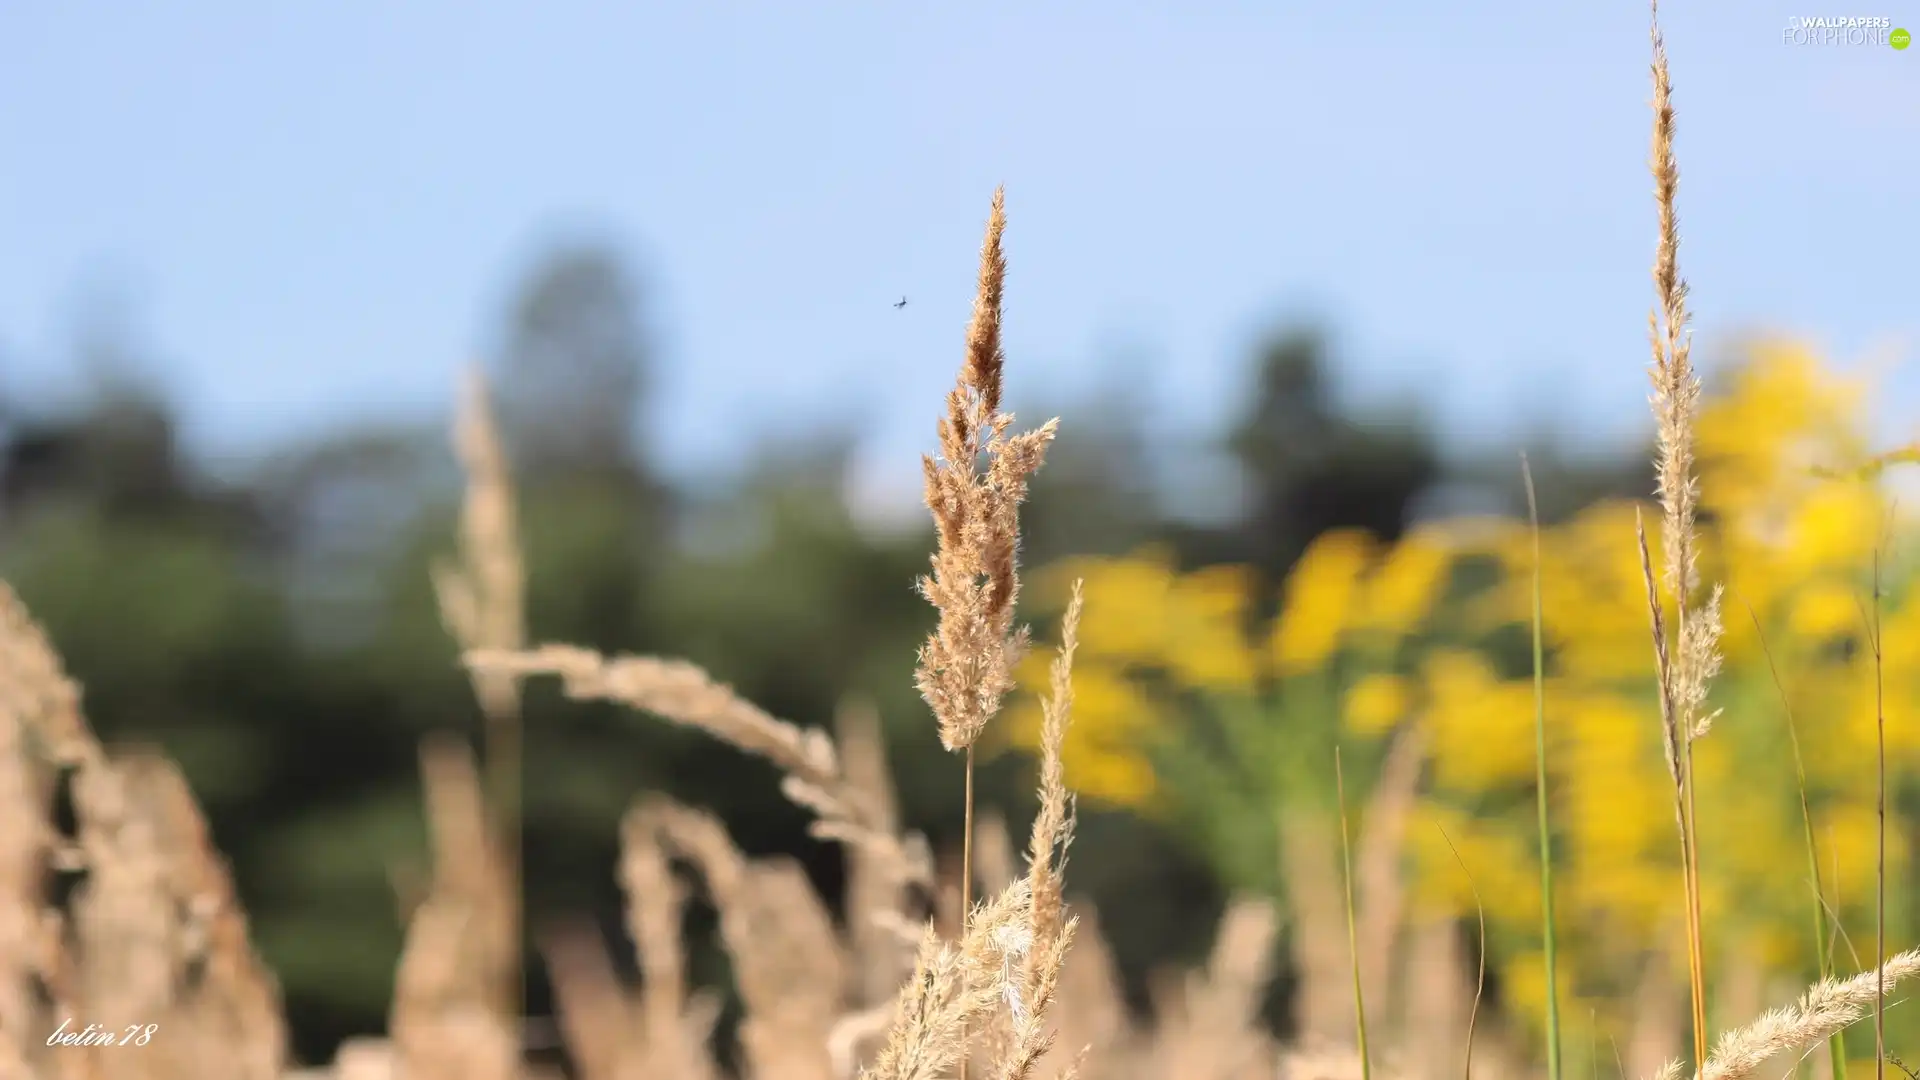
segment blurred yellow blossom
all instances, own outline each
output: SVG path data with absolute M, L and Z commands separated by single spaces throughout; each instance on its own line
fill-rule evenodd
M 1412 701 L 1405 677 L 1388 673 L 1371 673 L 1360 678 L 1347 693 L 1345 703 L 1345 723 L 1349 729 L 1364 735 L 1377 736 L 1389 730 L 1406 716 Z
M 1421 525 L 1390 546 L 1352 529 L 1321 534 L 1290 571 L 1271 624 L 1249 626 L 1253 577 L 1232 568 L 1179 572 L 1168 552 L 1151 549 L 1120 558 L 1073 560 L 1057 572 L 1087 578 L 1077 705 L 1066 765 L 1087 797 L 1147 809 L 1179 800 L 1184 814 L 1242 825 L 1246 793 L 1168 768 L 1164 754 L 1207 724 L 1274 806 L 1298 796 L 1299 770 L 1275 783 L 1274 749 L 1297 748 L 1290 766 L 1312 774 L 1336 737 L 1362 751 L 1408 723 L 1422 726 L 1429 758 L 1418 814 L 1445 827 L 1481 889 L 1497 966 L 1521 1017 L 1541 1020 L 1538 841 L 1533 838 L 1534 692 L 1525 644 L 1533 606 L 1534 540 L 1524 522 L 1480 519 Z M 1837 377 L 1806 347 L 1779 342 L 1754 347 L 1704 402 L 1696 430 L 1702 503 L 1701 577 L 1726 586 L 1724 661 L 1708 706 L 1726 711 L 1695 751 L 1703 904 L 1711 944 L 1803 978 L 1812 959 L 1799 801 L 1786 713 L 1795 717 L 1828 904 L 1851 926 L 1870 919 L 1878 827 L 1871 770 L 1884 716 L 1890 766 L 1910 780 L 1920 768 L 1920 710 L 1920 594 L 1891 545 L 1913 535 L 1896 520 L 1869 449 L 1861 384 Z M 1603 500 L 1540 533 L 1549 799 L 1554 808 L 1559 921 L 1570 1000 L 1601 1007 L 1638 986 L 1640 958 L 1671 949 L 1680 892 L 1672 794 L 1661 743 L 1645 578 L 1635 532 L 1643 513 L 1653 566 L 1661 566 L 1658 512 L 1648 501 Z M 1413 898 L 1457 913 L 1471 910 L 1472 894 L 1436 829 L 1409 829 Z M 1868 569 L 1878 554 L 1891 575 L 1881 601 L 1884 686 L 1875 690 Z M 1045 686 L 1044 659 L 1022 668 L 1025 686 Z M 1038 711 L 1026 707 L 1017 738 L 1031 745 Z M 1904 868 L 1905 844 L 1891 844 L 1888 856 Z
M 1395 642 L 1418 630 L 1444 590 L 1451 571 L 1453 539 L 1447 529 L 1419 529 L 1400 544 L 1384 549 L 1362 531 L 1329 531 L 1312 544 L 1283 584 L 1280 611 L 1267 625 L 1252 625 L 1253 578 L 1244 568 L 1218 566 L 1182 573 L 1166 548 L 1149 547 L 1125 556 L 1065 560 L 1038 575 L 1040 596 L 1057 601 L 1064 582 L 1083 578 L 1085 599 L 1076 669 L 1077 699 L 1067 765 L 1083 797 L 1122 805 L 1142 806 L 1159 792 L 1150 768 L 1156 748 L 1183 741 L 1178 725 L 1193 716 L 1191 695 L 1244 702 L 1227 711 L 1254 709 L 1285 743 L 1330 743 L 1346 715 L 1358 731 L 1380 736 L 1406 717 L 1413 705 L 1407 682 L 1388 671 L 1355 671 L 1354 695 L 1335 687 L 1283 691 L 1272 681 L 1312 675 L 1361 635 L 1371 656 L 1391 658 Z M 1039 708 L 1030 699 L 1015 705 L 1008 729 L 1017 745 L 1032 747 L 1038 734 Z M 1030 654 L 1020 669 L 1021 685 L 1037 691 L 1046 685 L 1047 657 Z M 1076 767 L 1070 750 L 1084 742 L 1088 761 Z M 1239 737 L 1276 741 L 1240 726 Z
M 1288 577 L 1284 589 L 1284 605 L 1271 637 L 1271 653 L 1278 671 L 1288 676 L 1320 667 L 1331 656 L 1343 633 L 1354 620 L 1356 603 L 1361 590 L 1360 575 L 1374 555 L 1374 544 L 1364 532 L 1342 529 L 1325 532 L 1310 545 Z
M 1696 425 L 1696 449 L 1702 465 L 1702 501 L 1709 512 L 1741 518 L 1743 529 L 1765 531 L 1781 509 L 1819 481 L 1816 469 L 1842 467 L 1864 461 L 1867 448 L 1858 411 L 1862 387 L 1829 372 L 1811 350 L 1785 341 L 1755 345 L 1746 362 L 1733 369 L 1725 393 L 1715 395 Z
M 1695 752 L 1704 916 L 1718 944 L 1804 975 L 1812 956 L 1807 892 L 1780 883 L 1800 879 L 1802 829 L 1784 708 L 1796 715 L 1829 888 L 1847 917 L 1858 918 L 1873 877 L 1871 765 L 1877 732 L 1871 650 L 1866 647 L 1867 568 L 1886 539 L 1888 504 L 1882 489 L 1845 471 L 1866 456 L 1857 388 L 1831 375 L 1804 349 L 1774 345 L 1756 350 L 1705 403 L 1698 428 L 1703 519 L 1702 578 L 1728 587 L 1726 664 L 1709 705 L 1728 710 Z M 1596 981 L 1619 954 L 1664 946 L 1679 895 L 1671 787 L 1661 749 L 1645 581 L 1635 538 L 1636 515 L 1645 511 L 1653 563 L 1660 565 L 1658 512 L 1645 504 L 1606 501 L 1542 532 L 1543 625 L 1551 671 L 1546 690 L 1549 780 L 1561 840 L 1557 882 L 1569 965 Z M 1523 670 L 1497 679 L 1488 663 L 1450 655 L 1429 662 L 1424 690 L 1432 742 L 1434 798 L 1506 808 L 1482 827 L 1523 830 L 1532 811 L 1531 682 Z M 1525 528 L 1514 528 L 1494 545 L 1503 574 L 1479 611 L 1487 629 L 1531 621 L 1533 546 Z M 1488 917 L 1522 939 L 1538 930 L 1526 905 L 1490 895 Z M 1889 714 L 1910 714 L 1920 701 L 1910 668 L 1891 670 L 1886 687 Z M 1887 744 L 1895 757 L 1920 755 L 1920 734 L 1890 724 Z M 1886 624 L 1920 633 L 1920 603 L 1891 605 Z M 1778 668 L 1779 683 L 1760 646 L 1764 640 Z M 1920 643 L 1905 655 L 1920 663 Z
M 1115 667 L 1098 664 L 1077 664 L 1073 674 L 1073 720 L 1068 729 L 1062 755 L 1068 784 L 1083 797 L 1116 805 L 1139 805 L 1155 791 L 1154 772 L 1143 745 L 1159 720 L 1153 703 Z M 1039 742 L 1042 712 L 1033 695 L 1028 695 L 1007 713 L 1007 730 L 1015 744 L 1032 747 Z
M 1821 640 L 1844 634 L 1858 632 L 1862 627 L 1862 597 L 1858 592 L 1842 583 L 1822 580 L 1797 591 L 1789 603 L 1787 629 L 1800 638 L 1811 640 Z
M 1410 633 L 1428 615 L 1451 570 L 1453 556 L 1442 530 L 1434 527 L 1420 527 L 1411 531 L 1388 551 L 1381 566 L 1373 573 L 1361 591 L 1355 622 L 1358 626 L 1398 634 Z
M 1502 682 L 1482 655 L 1449 649 L 1429 658 L 1422 671 L 1429 699 L 1425 720 L 1430 734 L 1430 749 L 1436 770 L 1436 780 L 1448 786 L 1480 790 L 1529 778 L 1533 771 L 1533 698 L 1531 686 Z
M 1249 604 L 1251 575 L 1239 567 L 1220 566 L 1205 568 L 1174 580 L 1171 588 L 1173 615 L 1164 654 L 1168 668 L 1185 685 L 1204 690 L 1222 691 L 1251 689 L 1256 673 L 1256 658 L 1246 639 L 1245 623 Z

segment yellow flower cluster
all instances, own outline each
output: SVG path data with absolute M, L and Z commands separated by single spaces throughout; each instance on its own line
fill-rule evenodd
M 1171 800 L 1206 799 L 1206 790 L 1160 791 L 1151 746 L 1179 734 L 1197 699 L 1258 695 L 1284 681 L 1325 674 L 1343 696 L 1336 723 L 1361 742 L 1413 722 L 1425 728 L 1429 761 L 1422 814 L 1444 825 L 1474 872 L 1521 1011 L 1543 1004 L 1538 973 L 1523 962 L 1538 943 L 1538 853 L 1533 841 L 1534 695 L 1527 658 L 1513 654 L 1532 618 L 1533 539 L 1522 522 L 1421 527 L 1391 547 L 1346 530 L 1322 535 L 1291 572 L 1276 619 L 1254 625 L 1249 574 L 1231 567 L 1179 573 L 1167 551 L 1072 561 L 1042 575 L 1042 592 L 1076 576 L 1087 580 L 1074 725 L 1065 757 L 1072 781 L 1086 797 L 1153 811 Z M 1849 928 L 1864 929 L 1875 873 L 1875 674 L 1869 572 L 1878 552 L 1889 564 L 1883 609 L 1885 714 L 1910 718 L 1920 709 L 1920 607 L 1889 555 L 1897 538 L 1889 501 L 1869 471 L 1859 387 L 1835 377 L 1804 347 L 1758 346 L 1705 404 L 1696 432 L 1703 506 L 1702 578 L 1725 585 L 1724 667 L 1709 705 L 1724 712 L 1695 752 L 1708 961 L 1733 949 L 1800 976 L 1812 965 L 1810 895 L 1788 708 L 1795 721 L 1827 897 Z M 1635 977 L 1629 961 L 1672 944 L 1680 888 L 1672 791 L 1661 749 L 1646 589 L 1634 528 L 1646 505 L 1609 501 L 1541 534 L 1543 630 L 1548 656 L 1546 703 L 1563 964 L 1597 1009 Z M 1437 828 L 1408 829 L 1416 894 L 1427 903 L 1470 912 L 1471 893 Z M 1910 776 L 1920 759 L 1920 724 L 1887 723 L 1890 767 Z M 1455 596 L 1456 568 L 1467 557 L 1489 558 L 1498 580 L 1472 596 Z M 1645 513 L 1654 566 L 1660 565 L 1657 511 Z M 1888 845 L 1897 873 L 1904 844 Z M 1040 663 L 1023 677 L 1045 682 Z
M 1388 549 L 1360 531 L 1334 530 L 1317 537 L 1286 580 L 1280 614 L 1262 626 L 1253 624 L 1252 574 L 1240 567 L 1214 566 L 1182 574 L 1165 548 L 1150 548 L 1125 557 L 1072 559 L 1048 568 L 1037 577 L 1042 600 L 1061 600 L 1070 581 L 1085 579 L 1085 599 L 1075 671 L 1075 715 L 1065 754 L 1070 782 L 1085 799 L 1145 809 L 1159 796 L 1150 748 L 1155 736 L 1176 736 L 1181 694 L 1251 698 L 1275 680 L 1314 674 L 1327 666 L 1341 649 L 1388 650 L 1421 627 L 1449 580 L 1454 539 L 1444 527 L 1417 529 Z M 1397 675 L 1378 673 L 1362 680 L 1366 690 L 1349 705 L 1370 713 L 1375 728 L 1391 727 L 1404 704 Z M 1019 745 L 1032 746 L 1038 734 L 1039 710 L 1030 704 L 1015 707 L 1008 730 Z M 1034 656 L 1022 667 L 1022 682 L 1030 687 L 1045 686 L 1045 658 Z
M 1708 704 L 1722 715 L 1695 750 L 1704 916 L 1711 959 L 1737 954 L 1800 977 L 1812 968 L 1811 893 L 1794 759 L 1797 734 L 1828 902 L 1856 929 L 1865 927 L 1875 878 L 1875 716 L 1870 567 L 1895 540 L 1888 502 L 1875 484 L 1848 477 L 1867 458 L 1858 388 L 1831 375 L 1807 350 L 1774 344 L 1756 349 L 1704 409 L 1697 431 L 1703 511 L 1702 577 L 1726 587 L 1724 665 Z M 1646 950 L 1672 947 L 1680 887 L 1672 788 L 1661 747 L 1643 571 L 1634 538 L 1636 513 L 1645 512 L 1654 567 L 1660 565 L 1657 510 L 1650 506 L 1606 502 L 1543 534 L 1541 559 L 1543 630 L 1550 656 L 1546 708 L 1557 843 L 1557 896 L 1563 951 L 1597 998 L 1625 990 Z M 1429 801 L 1438 806 L 1509 807 L 1462 824 L 1469 835 L 1525 836 L 1533 823 L 1518 799 L 1532 785 L 1532 688 L 1526 672 L 1463 690 L 1461 674 L 1429 679 L 1419 721 L 1430 728 L 1434 756 Z M 1529 623 L 1534 555 L 1528 530 L 1515 524 L 1493 543 L 1506 572 L 1473 612 L 1477 630 Z M 1910 716 L 1920 697 L 1913 675 L 1920 648 L 1900 643 L 1920 627 L 1920 604 L 1895 602 L 1884 613 L 1886 712 Z M 1428 896 L 1457 906 L 1463 900 L 1457 865 L 1441 840 L 1411 833 Z M 1489 920 L 1516 936 L 1537 935 L 1538 901 L 1486 890 Z M 1919 745 L 1909 724 L 1887 727 L 1894 768 L 1910 768 Z M 1544 987 L 1514 998 L 1523 1009 L 1543 1009 Z M 1511 848 L 1537 874 L 1537 855 L 1523 846 Z
M 1074 673 L 1074 717 L 1063 752 L 1069 782 L 1082 798 L 1124 806 L 1144 806 L 1157 789 L 1147 748 L 1154 733 L 1168 726 L 1168 710 L 1139 676 L 1152 673 L 1180 686 L 1221 693 L 1245 691 L 1257 678 L 1258 660 L 1244 632 L 1250 596 L 1247 572 L 1235 567 L 1214 567 L 1184 575 L 1174 572 L 1170 551 L 1149 549 L 1124 558 L 1068 560 L 1039 574 L 1038 591 L 1048 600 L 1063 600 L 1067 583 L 1082 577 L 1086 583 Z M 1030 696 L 1011 711 L 1008 729 L 1020 746 L 1037 746 L 1041 714 Z M 1030 654 L 1021 670 L 1021 682 L 1028 687 L 1046 686 L 1048 657 Z

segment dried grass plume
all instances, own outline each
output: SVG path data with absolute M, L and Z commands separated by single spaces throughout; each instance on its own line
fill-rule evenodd
M 1001 242 L 1005 225 L 1004 192 L 996 190 L 987 227 L 965 359 L 938 426 L 939 456 L 924 457 L 925 499 L 938 531 L 931 573 L 920 580 L 920 592 L 939 610 L 939 625 L 920 652 L 915 683 L 938 720 L 941 740 L 950 751 L 972 747 L 1014 683 L 1013 670 L 1027 646 L 1027 632 L 1013 625 L 1018 588 L 1019 507 L 1057 429 L 1057 419 L 1032 432 L 1008 435 L 1014 417 L 1000 411 L 1004 357 L 1001 341 L 1001 307 L 1006 265 Z

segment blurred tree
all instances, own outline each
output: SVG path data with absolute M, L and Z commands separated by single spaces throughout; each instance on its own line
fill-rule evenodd
M 671 541 L 674 497 L 654 470 L 637 431 L 650 383 L 650 356 L 633 275 L 608 247 L 585 245 L 559 249 L 533 269 L 511 310 L 495 392 L 504 438 L 516 473 L 530 582 L 528 623 L 535 638 L 569 630 L 591 645 L 629 649 L 664 644 L 641 628 L 655 602 L 651 584 Z
M 552 473 L 618 471 L 640 463 L 634 428 L 648 388 L 648 356 L 635 290 L 628 270 L 611 250 L 596 246 L 578 246 L 556 250 L 533 270 L 514 304 L 499 368 L 498 395 L 506 437 L 520 471 L 531 478 Z
M 190 501 L 178 461 L 172 420 L 158 401 L 131 393 L 123 393 L 97 402 L 80 417 L 25 419 L 11 434 L 7 448 L 5 494 L 11 510 L 27 513 L 31 503 L 85 493 L 100 509 L 115 515 L 161 512 Z
M 1028 503 L 1022 508 L 1023 560 L 1035 565 L 1073 554 L 1120 554 L 1160 535 L 1164 522 L 1153 459 L 1155 448 L 1141 420 L 1147 410 L 1139 384 L 1121 376 L 1095 395 L 1064 410 L 1030 408 L 1021 412 L 1036 422 L 1045 417 L 1066 416 L 1060 436 L 1049 449 L 1045 466 L 1032 479 Z
M 1570 447 L 1562 440 L 1542 432 L 1522 441 L 1535 484 L 1540 518 L 1546 526 L 1562 523 L 1586 508 L 1606 499 L 1640 499 L 1655 489 L 1652 445 L 1627 450 L 1596 451 L 1589 447 Z M 1514 447 L 1508 446 L 1453 461 L 1446 470 L 1448 479 L 1429 490 L 1416 507 L 1417 516 L 1491 515 L 1525 519 L 1527 507 L 1520 460 Z
M 1233 552 L 1208 552 L 1209 561 L 1240 561 L 1255 568 L 1266 604 L 1254 614 L 1271 616 L 1278 584 L 1313 539 L 1329 529 L 1355 526 L 1389 542 L 1398 538 L 1408 522 L 1410 505 L 1441 476 L 1441 463 L 1430 432 L 1418 416 L 1398 417 L 1389 423 L 1367 424 L 1340 412 L 1327 370 L 1325 337 L 1317 330 L 1299 329 L 1279 333 L 1259 354 L 1249 406 L 1228 433 L 1228 447 L 1244 472 L 1248 496 L 1245 517 L 1225 540 Z
M 241 530 L 260 523 L 242 493 L 202 481 L 185 459 L 177 438 L 177 425 L 162 390 L 143 374 L 137 346 L 114 307 L 93 305 L 77 331 L 76 364 L 86 375 L 86 395 L 77 407 L 54 413 L 37 410 L 24 402 L 7 402 L 4 449 L 0 449 L 0 495 L 8 514 L 31 515 L 36 507 L 80 502 L 117 520 L 144 521 L 205 514 L 208 523 Z

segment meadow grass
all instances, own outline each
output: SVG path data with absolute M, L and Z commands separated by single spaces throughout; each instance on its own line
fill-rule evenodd
M 1833 978 L 1835 971 L 1829 938 L 1833 935 L 1821 868 L 1817 838 L 1809 797 L 1805 763 L 1791 701 L 1757 615 L 1749 604 L 1748 611 L 1774 687 L 1780 699 L 1794 767 L 1796 793 L 1802 829 L 1803 848 L 1807 866 L 1807 881 L 1811 894 L 1810 910 L 1818 976 L 1823 980 Z M 1829 1067 L 1833 1080 L 1847 1080 L 1847 1061 L 1844 1033 L 1836 1033 L 1829 1040 Z
M 251 948 L 245 914 L 179 770 L 149 750 L 107 750 L 92 733 L 54 647 L 11 590 L 0 586 L 0 1080 L 277 1080 L 295 1075 L 353 1080 L 516 1080 L 541 1074 L 527 1063 L 520 951 L 520 688 L 527 678 L 553 678 L 571 700 L 613 702 L 728 742 L 777 766 L 784 794 L 811 815 L 813 836 L 843 846 L 850 869 L 844 919 L 838 921 L 793 860 L 744 855 L 716 817 L 655 795 L 640 795 L 620 823 L 620 880 L 641 983 L 625 986 L 595 935 L 570 926 L 537 927 L 571 1067 L 582 1080 L 715 1080 L 727 1072 L 712 1052 L 720 999 L 691 982 L 679 927 L 688 892 L 672 868 L 689 866 L 717 911 L 740 1002 L 739 1069 L 750 1080 L 937 1080 L 948 1076 L 1333 1080 L 1474 1075 L 1488 942 L 1479 886 L 1447 836 L 1476 899 L 1479 959 L 1459 1060 L 1449 1052 L 1449 1008 L 1389 1018 L 1393 1038 L 1369 1022 L 1370 990 L 1393 983 L 1400 825 L 1425 749 L 1399 741 L 1353 842 L 1339 748 L 1333 761 L 1355 1025 L 1353 1045 L 1283 1045 L 1259 1023 L 1282 913 L 1263 896 L 1232 900 L 1205 968 L 1158 979 L 1147 1023 L 1127 1009 L 1092 906 L 1068 900 L 1064 873 L 1076 817 L 1065 765 L 1083 597 L 1075 584 L 1040 708 L 1037 815 L 1022 859 L 973 804 L 975 749 L 1000 713 L 1030 639 L 1018 621 L 1020 508 L 1058 424 L 1016 434 L 1003 407 L 1004 195 L 994 193 L 964 358 L 923 469 L 936 540 L 920 590 L 938 616 L 911 675 L 964 778 L 964 847 L 957 881 L 939 875 L 926 839 L 901 829 L 876 718 L 850 702 L 832 735 L 772 716 L 689 662 L 526 641 L 523 568 L 505 453 L 479 376 L 466 386 L 454 442 L 469 479 L 456 558 L 434 568 L 436 596 L 485 718 L 479 752 L 450 734 L 422 746 L 421 773 L 433 855 L 432 879 L 409 901 L 386 1038 L 349 1042 L 329 1067 L 293 1070 L 276 982 Z M 1845 1080 L 1844 1029 L 1874 1017 L 1877 1073 L 1884 1074 L 1887 991 L 1920 971 L 1920 949 L 1887 955 L 1886 743 L 1879 557 L 1868 620 L 1876 683 L 1879 835 L 1875 964 L 1842 978 L 1827 939 L 1840 931 L 1826 900 L 1797 727 L 1781 686 L 1799 791 L 1819 977 L 1800 999 L 1710 1041 L 1693 746 L 1715 720 L 1704 704 L 1719 663 L 1719 592 L 1699 583 L 1694 428 L 1701 383 L 1689 360 L 1687 288 L 1679 273 L 1672 88 L 1656 19 L 1653 35 L 1653 158 L 1658 220 L 1651 332 L 1662 564 L 1657 571 L 1644 523 L 1637 538 L 1651 626 L 1663 745 L 1679 842 L 1692 1068 L 1673 1060 L 1657 1076 L 1736 1080 L 1829 1039 L 1831 1077 Z M 1530 470 L 1525 477 L 1534 550 L 1532 605 L 1536 802 L 1547 1013 L 1544 1067 L 1557 1080 L 1562 1067 L 1550 801 L 1538 514 Z M 1466 996 L 1451 923 L 1414 937 L 1430 960 L 1406 965 L 1444 1006 Z M 1534 1058 L 1510 1023 L 1491 1033 L 1481 1077 L 1534 1076 Z M 136 1046 L 47 1045 L 64 1016 L 87 1016 Z M 929 919 L 916 898 L 930 893 L 955 917 Z M 58 792 L 72 801 L 71 828 L 53 813 Z
M 1561 1080 L 1561 1049 L 1557 933 L 1554 913 L 1553 860 L 1547 760 L 1543 599 L 1539 513 L 1531 467 L 1523 453 L 1521 462 L 1532 551 L 1531 602 L 1531 657 L 1534 692 L 1535 794 L 1541 882 L 1543 962 L 1547 1000 L 1546 1051 L 1549 1080 Z

